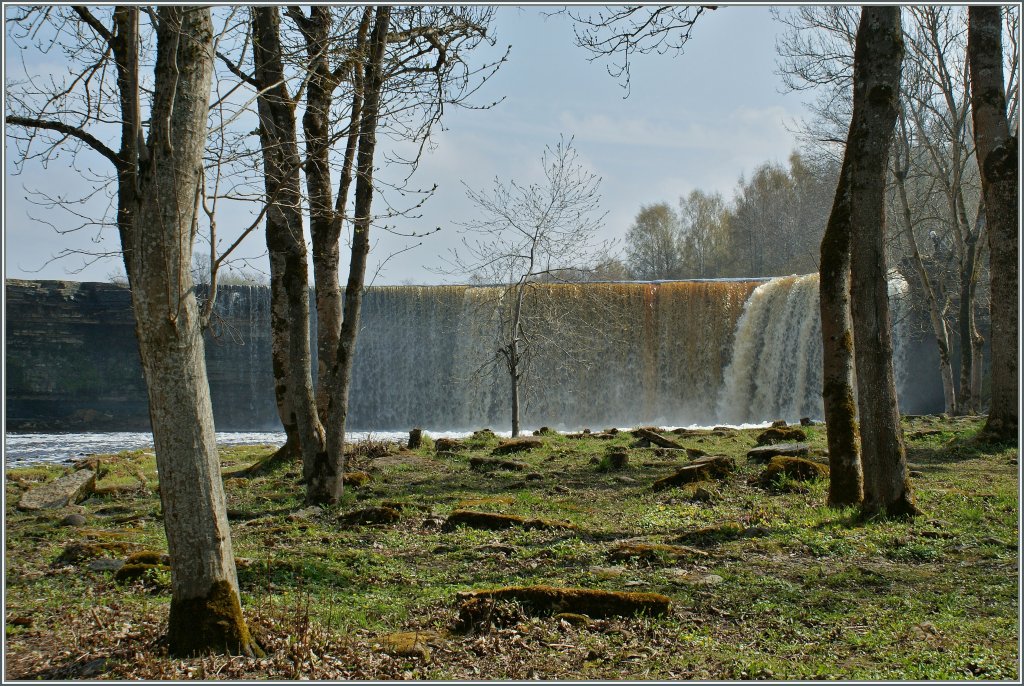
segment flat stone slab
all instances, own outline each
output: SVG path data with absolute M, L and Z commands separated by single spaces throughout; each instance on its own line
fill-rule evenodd
M 35 511 L 45 509 L 60 509 L 83 499 L 95 489 L 96 473 L 88 469 L 82 469 L 43 485 L 25 492 L 22 496 L 17 506 L 19 510 L 28 511 Z
M 806 443 L 782 443 L 778 444 L 762 446 L 753 448 L 747 452 L 747 461 L 754 463 L 762 463 L 767 464 L 774 456 L 799 457 L 807 457 L 810 453 L 810 446 Z

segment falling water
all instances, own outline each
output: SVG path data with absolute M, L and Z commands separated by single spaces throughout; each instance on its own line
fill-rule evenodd
M 818 307 L 818 276 L 814 274 L 773 279 L 755 289 L 748 300 L 738 323 L 732 358 L 724 373 L 724 382 L 717 406 L 719 419 L 727 423 L 755 422 L 782 419 L 791 421 L 807 416 L 822 417 L 821 392 L 822 376 L 821 325 Z
M 821 416 L 821 354 L 817 275 L 759 280 L 533 285 L 524 304 L 532 358 L 523 371 L 523 425 L 565 428 L 620 426 L 653 423 L 679 425 L 759 422 Z M 354 431 L 401 431 L 417 426 L 444 431 L 506 426 L 510 420 L 510 383 L 498 352 L 511 298 L 500 286 L 386 286 L 367 289 L 355 356 L 348 425 Z M 134 350 L 129 302 L 110 285 L 76 284 L 71 298 L 62 282 L 8 282 L 8 346 L 7 427 L 53 427 L 64 430 L 138 430 L 148 417 L 144 387 Z M 266 287 L 234 286 L 222 288 L 205 348 L 217 429 L 233 431 L 278 429 L 270 360 L 269 293 Z M 921 357 L 904 345 L 899 313 L 895 315 L 897 379 L 907 382 L 900 360 Z M 111 372 L 111 351 L 132 351 L 132 357 L 118 352 L 118 377 Z M 102 413 L 108 424 L 92 427 L 83 419 Z M 75 348 L 59 342 L 80 339 Z M 897 279 L 890 287 L 900 293 Z

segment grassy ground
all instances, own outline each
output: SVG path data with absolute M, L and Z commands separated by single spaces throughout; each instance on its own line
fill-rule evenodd
M 528 464 L 524 471 L 470 469 L 471 456 L 489 456 L 498 438 L 480 437 L 456 453 L 363 446 L 350 466 L 371 476 L 332 510 L 305 510 L 297 465 L 250 480 L 230 476 L 270 452 L 269 446 L 225 449 L 221 454 L 245 614 L 268 656 L 261 659 L 214 657 L 171 661 L 161 642 L 169 600 L 169 572 L 158 569 L 128 584 L 88 567 L 91 556 L 121 559 L 136 550 L 166 551 L 152 453 L 132 452 L 103 457 L 100 492 L 75 508 L 42 514 L 16 511 L 20 492 L 63 473 L 58 467 L 9 471 L 6 480 L 6 678 L 213 679 L 716 679 L 1019 679 L 1018 449 L 982 446 L 973 439 L 979 421 L 924 418 L 904 420 L 916 495 L 926 515 L 910 522 L 858 522 L 854 512 L 824 508 L 826 483 L 759 485 L 755 478 L 764 469 L 744 459 L 759 431 L 674 437 L 686 447 L 735 457 L 739 470 L 723 483 L 653 492 L 651 483 L 690 462 L 685 453 L 630 447 L 628 468 L 606 471 L 605 451 L 635 442 L 628 432 L 606 439 L 544 435 L 542 448 L 511 456 Z M 570 617 L 530 617 L 514 606 L 501 609 L 491 629 L 455 634 L 457 592 L 530 583 L 660 593 L 672 598 L 670 615 L 577 621 Z M 578 529 L 488 531 L 440 526 L 455 508 L 572 522 Z M 699 550 L 679 557 L 657 552 L 645 560 L 616 560 L 609 553 L 623 541 L 685 545 Z M 400 511 L 398 522 L 374 525 L 341 524 L 338 517 L 382 503 Z M 105 544 L 78 549 L 83 559 L 55 563 L 69 544 Z M 824 427 L 807 427 L 810 445 L 824 450 Z M 83 527 L 58 524 L 72 510 L 85 515 Z M 390 634 L 419 631 L 413 639 Z

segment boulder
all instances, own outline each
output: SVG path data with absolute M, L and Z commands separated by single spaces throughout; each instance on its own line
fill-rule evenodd
M 799 457 L 805 457 L 809 455 L 810 451 L 810 446 L 805 443 L 782 443 L 778 444 L 770 445 L 756 447 L 747 452 L 747 461 L 758 464 L 767 464 L 774 456 Z
M 683 449 L 682 445 L 675 441 L 667 438 L 663 436 L 658 432 L 652 429 L 642 427 L 633 430 L 633 433 L 637 438 L 663 448 Z
M 760 477 L 762 483 L 770 483 L 775 481 L 780 475 L 784 475 L 792 481 L 805 481 L 827 477 L 829 473 L 828 467 L 819 463 L 799 457 L 776 456 L 772 458 L 767 467 Z
M 35 511 L 45 509 L 59 509 L 84 499 L 95 490 L 96 473 L 89 469 L 81 469 L 61 478 L 25 492 L 22 496 L 17 506 L 19 510 L 28 511 Z
M 807 437 L 805 432 L 801 429 L 794 427 L 773 427 L 766 430 L 757 436 L 757 445 L 762 446 L 790 442 L 801 442 L 806 441 Z
M 465 447 L 459 439 L 447 438 L 438 438 L 434 440 L 434 447 L 437 452 L 452 452 L 460 450 Z

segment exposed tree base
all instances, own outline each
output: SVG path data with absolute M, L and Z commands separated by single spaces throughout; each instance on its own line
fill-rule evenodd
M 978 435 L 978 438 L 990 443 L 1005 443 L 1016 444 L 1019 438 L 1017 422 L 1008 422 L 1001 419 L 990 416 L 987 421 L 984 427 Z
M 267 474 L 280 466 L 290 464 L 299 460 L 301 456 L 298 442 L 290 438 L 279 449 L 267 457 L 242 470 L 229 474 L 233 478 L 253 478 Z
M 251 636 L 243 617 L 238 595 L 227 581 L 219 581 L 214 584 L 206 597 L 183 599 L 172 599 L 170 610 L 168 633 L 169 653 L 176 657 L 192 657 L 210 654 L 244 655 L 250 657 L 264 657 L 264 651 Z
M 925 514 L 916 504 L 907 485 L 906 492 L 895 502 L 888 505 L 877 502 L 864 501 L 861 506 L 860 518 L 865 521 L 869 520 L 890 519 L 911 519 Z

